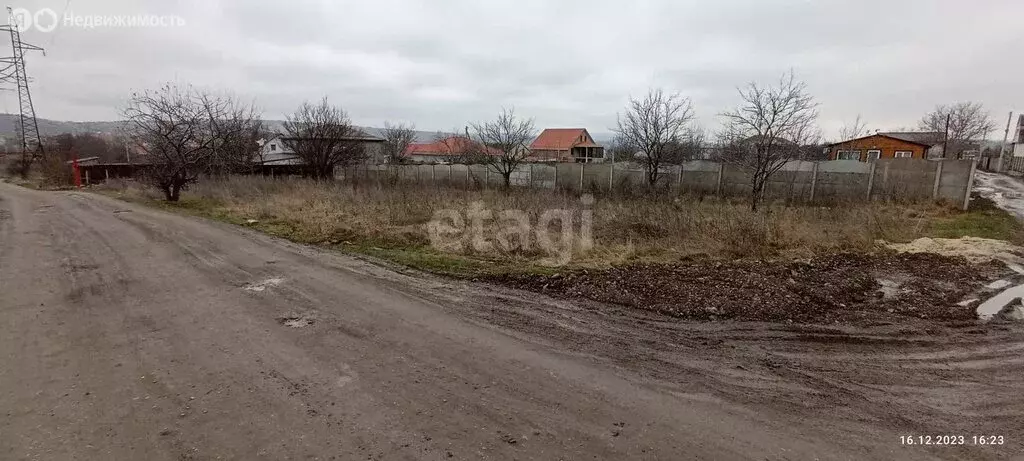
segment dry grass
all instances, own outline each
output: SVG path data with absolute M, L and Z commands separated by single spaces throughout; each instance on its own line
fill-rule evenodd
M 533 224 L 545 209 L 570 209 L 578 218 L 585 207 L 578 196 L 526 189 L 500 190 L 467 190 L 410 185 L 402 187 L 353 186 L 340 183 L 319 183 L 307 180 L 236 177 L 223 180 L 209 180 L 193 187 L 177 205 L 164 205 L 240 224 L 255 220 L 251 225 L 270 233 L 304 243 L 335 245 L 440 272 L 458 273 L 482 270 L 517 270 L 536 266 L 551 256 L 535 249 L 497 249 L 480 253 L 469 246 L 459 251 L 442 251 L 431 247 L 426 226 L 437 210 L 452 209 L 464 214 L 472 202 L 482 202 L 488 210 L 524 210 Z M 958 220 L 965 213 L 937 204 L 914 204 L 854 203 L 831 207 L 773 206 L 755 214 L 742 202 L 684 197 L 599 196 L 592 207 L 594 248 L 572 247 L 572 266 L 596 267 L 633 262 L 669 262 L 683 259 L 802 258 L 825 253 L 873 251 L 876 240 L 905 241 L 935 233 L 936 224 Z M 123 186 L 114 188 L 120 196 L 157 202 L 157 194 Z M 496 229 L 493 221 L 484 235 L 493 236 Z
M 9 154 L 0 159 L 0 178 L 4 178 L 10 182 L 29 188 L 45 190 L 62 190 L 72 188 L 74 183 L 72 169 L 61 157 L 47 157 L 34 163 L 25 178 L 20 177 L 20 155 L 13 155 Z

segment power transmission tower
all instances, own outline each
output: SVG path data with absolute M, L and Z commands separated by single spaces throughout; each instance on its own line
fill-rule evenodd
M 8 6 L 9 20 L 7 25 L 0 26 L 0 32 L 10 32 L 13 56 L 0 58 L 0 65 L 6 65 L 0 72 L 0 83 L 14 83 L 17 88 L 19 104 L 19 122 L 17 127 L 22 156 L 21 174 L 26 176 L 32 163 L 43 157 L 44 151 L 40 135 L 35 111 L 29 87 L 29 80 L 25 66 L 24 55 L 25 51 L 40 51 L 45 55 L 43 48 L 26 43 L 21 40 L 19 26 L 15 21 L 11 7 Z

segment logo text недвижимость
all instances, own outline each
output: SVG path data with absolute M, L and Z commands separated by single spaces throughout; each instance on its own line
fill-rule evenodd
M 87 29 L 98 28 L 139 28 L 162 27 L 180 27 L 185 25 L 185 20 L 179 16 L 173 15 L 140 14 L 120 15 L 103 15 L 99 14 L 85 15 L 79 15 L 70 11 L 60 14 L 50 8 L 42 8 L 34 11 L 24 8 L 16 8 L 11 11 L 10 21 L 21 32 L 32 30 L 43 32 L 51 32 L 60 27 L 71 27 Z

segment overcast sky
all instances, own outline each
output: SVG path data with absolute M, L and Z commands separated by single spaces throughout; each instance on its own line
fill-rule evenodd
M 514 106 L 518 114 L 535 118 L 538 127 L 587 127 L 593 132 L 608 132 L 630 95 L 640 95 L 653 85 L 692 97 L 702 126 L 716 130 L 719 112 L 737 104 L 736 87 L 751 81 L 772 82 L 791 67 L 820 102 L 820 123 L 827 136 L 860 113 L 872 129 L 911 127 L 935 104 L 971 100 L 983 102 L 1001 131 L 1008 111 L 1024 108 L 1024 0 L 820 0 L 610 1 L 372 0 L 150 0 L 13 0 L 12 5 L 34 12 L 49 7 L 61 17 L 159 15 L 180 17 L 184 24 L 153 27 L 82 27 L 60 24 L 50 33 L 31 28 L 22 39 L 46 48 L 47 53 L 27 56 L 38 116 L 58 120 L 114 120 L 131 92 L 172 81 L 232 92 L 257 102 L 268 118 L 282 118 L 304 100 L 328 99 L 344 107 L 358 125 L 381 126 L 385 120 L 414 122 L 420 130 L 448 130 L 495 116 L 502 106 Z M 0 111 L 15 112 L 18 108 L 11 92 L 2 93 Z

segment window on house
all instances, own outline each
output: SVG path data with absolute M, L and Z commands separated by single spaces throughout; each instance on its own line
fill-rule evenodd
M 860 160 L 861 154 L 861 150 L 839 150 L 837 153 L 837 160 Z
M 895 153 L 895 157 L 898 158 L 912 158 L 914 152 L 910 151 L 896 151 Z
M 880 158 L 881 152 L 881 150 L 873 149 L 872 150 L 868 150 L 867 153 L 868 161 L 876 160 Z
M 277 144 L 272 143 L 271 145 L 270 143 L 270 150 L 272 151 L 276 151 L 277 149 Z

